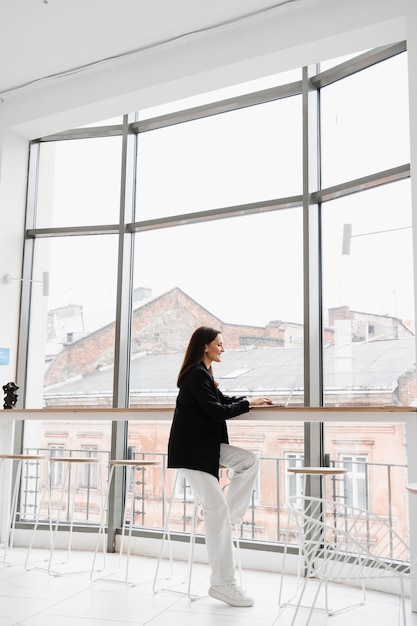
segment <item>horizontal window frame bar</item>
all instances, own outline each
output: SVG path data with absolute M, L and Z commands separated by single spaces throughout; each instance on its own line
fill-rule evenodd
M 302 194 L 288 197 L 195 212 L 187 214 L 181 214 L 149 220 L 127 223 L 124 232 L 131 233 L 152 231 L 179 226 L 218 220 L 295 208 L 302 206 Z M 310 197 L 310 204 L 324 203 L 384 185 L 410 178 L 411 174 L 410 163 L 399 166 L 313 192 Z M 99 226 L 66 227 L 52 228 L 28 229 L 26 233 L 26 238 L 31 239 L 53 237 L 80 236 L 91 236 L 103 234 L 119 234 L 120 228 L 118 224 L 111 224 Z
M 131 127 L 134 132 L 141 133 L 164 128 L 170 126 L 186 122 L 194 121 L 208 117 L 274 101 L 301 95 L 302 91 L 302 80 L 285 84 L 280 86 L 249 93 L 237 96 L 231 98 L 193 107 L 152 118 L 132 123 Z
M 170 227 L 211 221 L 249 215 L 298 207 L 302 206 L 302 195 L 284 198 L 228 207 L 172 216 L 167 218 L 160 218 L 132 223 L 127 225 L 128 232 L 142 232 Z
M 372 66 L 378 63 L 393 57 L 406 51 L 407 47 L 406 40 L 393 45 L 380 47 L 364 53 L 354 58 L 344 62 L 337 66 L 319 73 L 310 79 L 311 85 L 316 88 L 320 89 Z
M 406 164 L 369 175 L 317 191 L 312 193 L 311 197 L 312 203 L 323 203 L 348 196 L 359 192 L 375 188 L 387 184 L 407 179 L 411 177 L 411 169 L 410 164 Z
M 213 116 L 218 114 L 230 112 L 251 106 L 262 104 L 294 96 L 301 95 L 303 81 L 299 80 L 279 86 L 244 94 L 227 99 L 201 105 L 144 120 L 135 121 L 129 125 L 129 133 L 134 134 L 160 129 L 177 124 Z M 123 126 L 119 125 L 79 128 L 69 130 L 36 139 L 31 143 L 41 143 L 61 141 L 104 137 L 109 136 L 122 136 Z
M 302 94 L 302 81 L 301 80 L 274 87 L 243 94 L 226 99 L 193 107 L 145 120 L 140 120 L 132 123 L 129 128 L 129 133 L 140 133 L 163 128 L 173 125 L 229 112 L 240 109 Z M 337 66 L 319 73 L 310 79 L 310 84 L 315 88 L 319 89 L 403 52 L 407 50 L 406 40 L 393 45 L 380 47 L 364 53 Z M 77 128 L 36 139 L 31 143 L 40 143 L 114 136 L 121 136 L 123 131 L 123 125 L 117 125 Z
M 51 237 L 83 236 L 109 234 L 119 234 L 120 228 L 118 224 L 109 224 L 111 225 L 71 227 L 44 228 L 34 229 L 26 229 L 26 239 L 33 239 Z
M 123 127 L 121 123 L 120 125 L 103 126 L 97 127 L 73 129 L 40 138 L 31 142 L 32 143 L 44 143 L 61 141 L 109 137 L 122 136 L 123 132 Z

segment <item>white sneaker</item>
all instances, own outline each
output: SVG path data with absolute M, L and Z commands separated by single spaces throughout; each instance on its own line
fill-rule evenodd
M 254 599 L 250 598 L 242 588 L 235 584 L 230 585 L 214 586 L 209 588 L 208 594 L 212 597 L 224 602 L 232 606 L 241 607 L 251 607 L 254 603 Z

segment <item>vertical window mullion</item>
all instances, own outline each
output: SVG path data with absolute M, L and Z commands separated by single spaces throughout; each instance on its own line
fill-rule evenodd
M 113 403 L 113 408 L 127 408 L 129 401 L 129 373 L 131 338 L 131 307 L 133 287 L 132 276 L 134 234 L 127 232 L 127 225 L 134 220 L 134 188 L 136 165 L 136 135 L 130 132 L 129 125 L 133 120 L 126 114 L 123 125 L 122 165 L 120 204 L 117 287 L 115 345 Z
M 134 204 L 135 192 L 134 188 L 136 167 L 136 135 L 130 132 L 130 123 L 134 121 L 135 114 L 124 116 L 121 168 L 122 167 L 120 198 L 119 236 L 115 336 L 115 348 L 113 390 L 113 408 L 127 408 L 129 404 L 129 395 L 131 339 L 132 300 L 133 286 L 133 266 L 134 234 L 127 232 L 127 224 L 132 222 L 134 218 Z M 113 482 L 109 489 L 108 518 L 108 549 L 112 552 L 115 539 L 116 528 L 122 524 L 124 498 L 126 497 L 125 488 L 125 467 L 123 471 L 115 472 Z M 127 450 L 127 422 L 114 421 L 112 425 L 111 458 L 125 458 Z
M 25 408 L 26 393 L 27 385 L 27 357 L 29 341 L 30 309 L 31 288 L 32 284 L 31 282 L 33 265 L 33 259 L 35 240 L 26 236 L 27 230 L 33 228 L 35 224 L 36 210 L 36 194 L 40 152 L 40 143 L 30 143 L 29 152 L 28 183 L 27 189 L 26 212 L 25 235 L 23 255 L 22 276 L 25 280 L 22 280 L 19 326 L 19 331 L 16 380 L 20 382 L 21 389 L 17 406 L 20 408 Z M 19 425 L 23 429 L 23 422 Z
M 311 202 L 312 194 L 320 188 L 319 119 L 319 93 L 312 83 L 311 76 L 317 73 L 316 65 L 303 68 L 303 180 L 304 292 L 304 389 L 305 406 L 323 406 L 322 331 L 321 272 L 321 260 L 320 239 L 321 229 L 319 204 Z M 306 465 L 323 465 L 323 423 L 306 422 L 304 428 L 304 437 L 305 443 L 304 456 Z M 319 477 L 312 477 L 306 483 L 307 495 L 320 496 L 321 485 Z

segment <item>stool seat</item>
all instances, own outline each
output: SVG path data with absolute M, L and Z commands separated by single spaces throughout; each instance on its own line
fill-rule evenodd
M 315 466 L 315 467 L 312 466 L 308 467 L 297 467 L 287 468 L 287 472 L 295 474 L 318 475 L 322 476 L 333 475 L 337 475 L 346 474 L 349 470 L 346 468 L 327 467 Z
M 417 493 L 417 483 L 410 483 L 406 485 L 407 490 L 411 492 L 412 493 Z
M 73 463 L 98 463 L 99 459 L 94 457 L 70 457 L 57 456 L 53 457 L 50 457 L 49 461 L 52 463 L 57 463 L 59 462 L 72 464 Z
M 0 460 L 8 460 L 6 459 L 13 460 L 42 460 L 48 458 L 44 455 L 40 455 L 18 454 L 0 454 Z
M 139 460 L 129 459 L 127 460 L 110 460 L 109 463 L 110 466 L 120 466 L 135 467 L 158 466 L 162 465 L 160 461 L 153 461 Z

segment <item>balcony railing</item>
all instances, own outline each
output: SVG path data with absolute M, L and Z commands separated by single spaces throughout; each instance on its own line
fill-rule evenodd
M 406 465 L 356 462 L 349 460 L 347 475 L 332 477 L 326 486 L 326 499 L 341 499 L 382 516 L 404 540 L 408 542 L 406 481 L 407 470 Z M 304 489 L 304 481 L 293 482 L 287 472 L 290 463 L 294 464 L 294 459 L 267 457 L 261 457 L 259 476 L 252 495 L 252 500 L 240 529 L 241 538 L 250 544 L 263 543 L 281 545 L 287 536 L 288 523 L 287 496 L 301 494 Z M 87 470 L 77 477 L 77 484 L 73 483 L 76 475 L 70 477 L 69 489 L 65 492 L 64 510 L 60 514 L 61 523 L 69 520 L 69 512 L 74 504 L 77 515 L 74 524 L 96 525 L 100 522 L 102 508 L 107 488 L 107 469 L 110 451 L 91 451 L 71 449 L 59 451 L 66 456 L 89 456 L 98 457 L 102 475 Z M 128 499 L 129 519 L 134 519 L 134 530 L 153 529 L 162 529 L 165 523 L 166 512 L 160 468 L 149 467 L 137 470 L 131 485 L 127 487 L 125 495 Z M 54 464 L 54 475 L 49 475 L 45 464 L 38 461 L 26 461 L 22 473 L 18 523 L 32 524 L 39 512 L 43 492 L 50 480 L 52 504 L 50 512 L 54 518 L 54 503 L 59 503 L 62 486 L 62 473 L 59 469 L 59 462 Z M 173 533 L 186 534 L 190 531 L 193 506 L 193 496 L 187 485 L 183 481 L 174 495 L 170 526 Z M 131 457 L 143 460 L 159 460 L 166 469 L 166 453 L 140 452 Z M 166 496 L 170 498 L 174 475 L 174 470 L 166 470 Z M 40 511 L 40 522 L 48 522 L 48 507 L 45 502 Z M 226 490 L 229 478 L 227 470 L 221 470 L 220 483 Z M 26 453 L 49 455 L 50 449 L 26 449 Z M 203 514 L 199 510 L 197 532 L 203 534 Z M 296 542 L 295 529 L 290 529 L 290 541 Z M 331 465 L 343 465 L 343 461 L 331 461 Z M 302 464 L 302 458 L 295 461 Z M 387 553 L 386 557 L 396 557 Z

